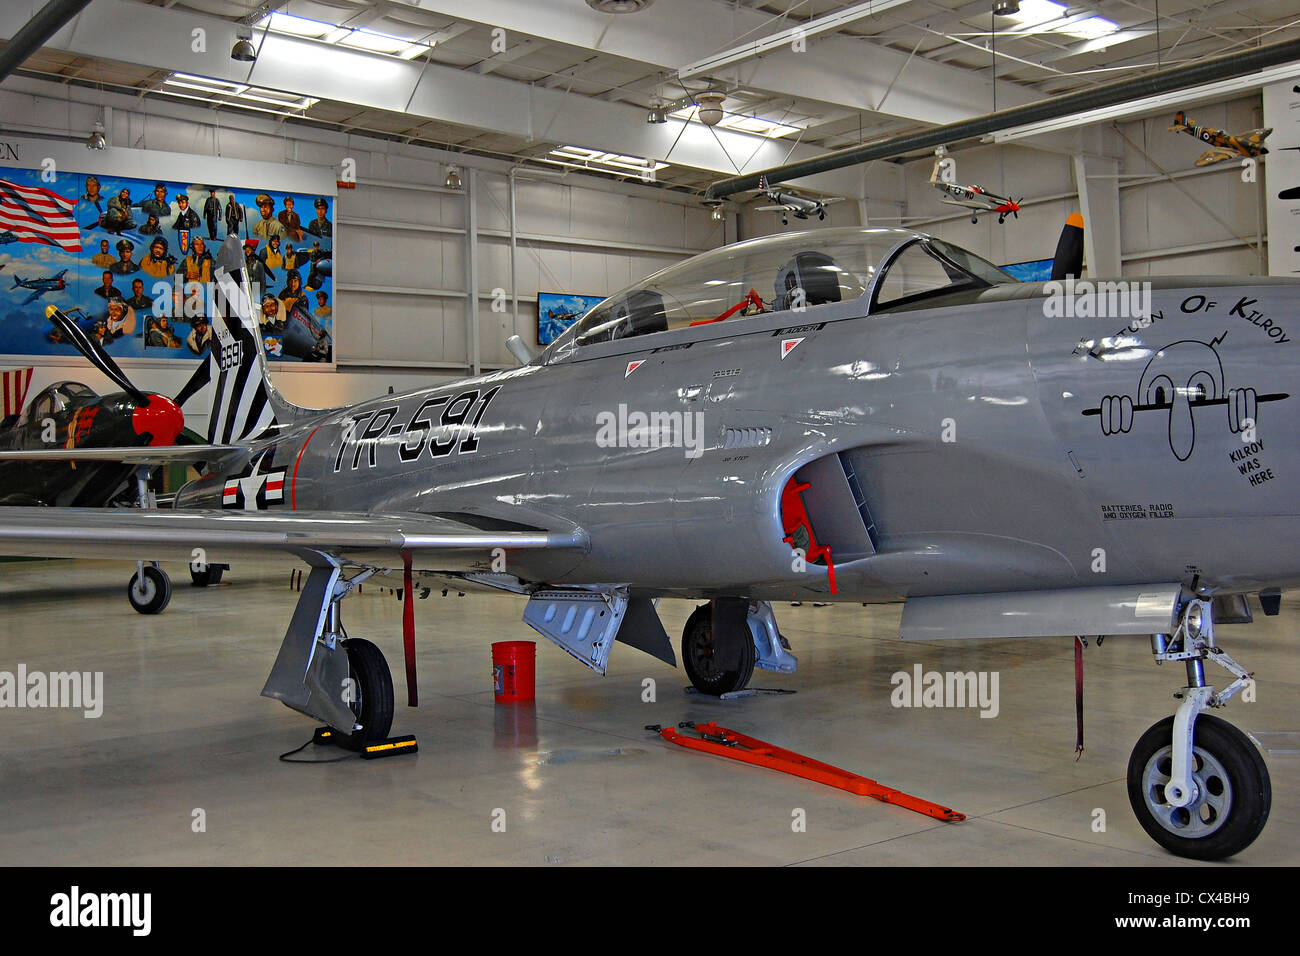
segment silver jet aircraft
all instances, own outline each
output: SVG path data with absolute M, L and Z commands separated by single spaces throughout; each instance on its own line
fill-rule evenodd
M 1144 828 L 1160 845 L 1186 857 L 1223 858 L 1249 845 L 1265 826 L 1272 794 L 1263 758 L 1243 733 L 1204 710 L 1221 706 L 1252 679 L 1215 641 L 1215 622 L 1249 620 L 1248 594 L 1276 614 L 1282 589 L 1300 585 L 1300 522 L 1291 478 L 1299 473 L 1295 280 L 1168 277 L 1136 290 L 1119 283 L 1019 283 L 981 258 L 939 239 L 900 229 L 836 228 L 744 241 L 679 263 L 607 299 L 521 367 L 326 411 L 298 408 L 276 393 L 268 375 L 238 245 L 226 242 L 215 274 L 225 303 L 207 375 L 213 391 L 205 474 L 179 491 L 175 510 L 0 509 L 0 553 L 189 560 L 197 547 L 214 563 L 291 553 L 311 567 L 263 694 L 340 730 L 354 746 L 387 735 L 394 711 L 391 675 L 377 647 L 342 630 L 339 606 L 356 585 L 376 573 L 403 571 L 529 595 L 524 621 L 600 674 L 616 641 L 676 663 L 654 599 L 704 600 L 687 622 L 680 649 L 691 683 L 712 695 L 744 688 L 755 667 L 790 673 L 798 664 L 774 619 L 772 601 L 905 602 L 901 637 L 916 640 L 1139 634 L 1157 661 L 1182 661 L 1188 678 L 1177 709 L 1139 739 L 1127 768 L 1130 800 Z M 1206 661 L 1226 667 L 1231 681 L 1218 692 L 1207 682 Z M 79 458 L 83 452 L 54 449 L 16 455 Z M 154 463 L 168 451 L 122 450 Z

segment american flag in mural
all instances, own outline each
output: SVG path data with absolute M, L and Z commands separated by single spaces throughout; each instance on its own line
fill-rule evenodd
M 13 232 L 20 241 L 51 244 L 69 252 L 81 252 L 80 231 L 72 213 L 75 202 L 43 188 L 20 185 L 0 178 L 0 230 Z
M 3 389 L 3 417 L 7 419 L 11 415 L 19 413 L 23 408 L 28 388 L 33 372 L 33 367 L 1 371 Z

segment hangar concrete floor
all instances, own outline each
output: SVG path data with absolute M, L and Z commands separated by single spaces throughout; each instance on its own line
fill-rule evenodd
M 684 674 L 620 645 L 603 680 L 539 637 L 536 705 L 495 706 L 490 679 L 490 642 L 537 637 L 520 621 L 521 599 L 483 595 L 418 601 L 421 707 L 402 707 L 400 603 L 373 587 L 348 601 L 345 616 L 351 635 L 371 638 L 386 652 L 400 687 L 395 731 L 419 736 L 419 756 L 302 767 L 275 759 L 310 736 L 313 723 L 258 695 L 292 609 L 287 569 L 234 568 L 223 587 L 193 590 L 183 567 L 171 568 L 179 586 L 163 615 L 143 618 L 128 607 L 123 590 L 131 569 L 119 563 L 61 561 L 0 564 L 0 671 L 103 671 L 105 708 L 97 720 L 69 710 L 0 709 L 0 862 L 36 864 L 500 864 L 1187 865 L 1150 842 L 1129 809 L 1123 778 L 1129 751 L 1146 726 L 1169 713 L 1183 668 L 1152 665 L 1146 640 L 1116 638 L 1086 651 L 1086 753 L 1074 762 L 1073 664 L 1070 640 L 906 645 L 897 640 L 898 606 L 776 607 L 778 619 L 802 664 L 796 676 L 756 673 L 756 686 L 793 688 L 798 693 L 721 702 L 683 694 Z M 1287 600 L 1281 616 L 1219 630 L 1219 642 L 1259 677 L 1257 703 L 1232 702 L 1225 716 L 1278 751 L 1267 758 L 1273 781 L 1273 816 L 1259 841 L 1226 866 L 1300 863 L 1300 668 L 1292 656 L 1298 606 Z M 643 724 L 712 719 L 963 811 L 969 819 L 955 825 L 784 775 L 677 748 L 642 730 Z M 999 714 L 986 720 L 973 709 L 904 709 L 891 706 L 891 674 L 922 669 L 998 672 Z M 665 601 L 661 612 L 669 632 L 678 635 L 691 604 Z M 656 702 L 641 701 L 646 677 L 656 681 Z M 806 832 L 792 830 L 795 809 L 806 811 Z M 203 810 L 206 832 L 194 832 L 195 810 Z M 505 832 L 493 832 L 496 810 L 504 810 Z M 1098 807 L 1105 813 L 1105 832 L 1093 832 Z

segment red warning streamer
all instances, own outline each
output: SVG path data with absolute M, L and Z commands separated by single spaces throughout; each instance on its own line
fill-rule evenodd
M 408 698 L 408 707 L 418 707 L 418 694 L 416 668 L 414 604 L 412 563 L 412 556 L 410 551 L 404 551 L 403 632 Z

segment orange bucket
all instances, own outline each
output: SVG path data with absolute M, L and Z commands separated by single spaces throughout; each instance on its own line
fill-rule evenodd
M 492 643 L 492 656 L 495 699 L 497 703 L 509 703 L 535 700 L 535 671 L 536 643 L 529 641 L 510 641 Z

